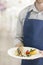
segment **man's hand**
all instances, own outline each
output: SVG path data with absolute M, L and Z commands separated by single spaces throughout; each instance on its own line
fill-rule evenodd
M 15 45 L 15 47 L 19 47 L 24 46 L 23 43 L 19 43 Z

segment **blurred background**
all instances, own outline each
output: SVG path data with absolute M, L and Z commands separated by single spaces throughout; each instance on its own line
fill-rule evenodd
M 19 12 L 27 6 L 33 4 L 35 0 L 0 0 L 0 65 L 20 65 L 21 64 L 21 60 L 20 59 L 16 59 L 9 56 L 7 52 L 9 48 L 10 48 L 14 47 L 16 43 L 14 43 L 14 37 L 16 34 L 16 26 L 18 18 Z

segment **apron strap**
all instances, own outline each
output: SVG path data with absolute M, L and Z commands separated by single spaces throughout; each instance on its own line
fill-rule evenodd
M 25 22 L 30 15 L 30 13 L 34 10 L 32 10 L 28 12 L 27 13 L 25 20 Z

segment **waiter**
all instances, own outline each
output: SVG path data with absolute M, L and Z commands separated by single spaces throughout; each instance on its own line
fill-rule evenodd
M 16 40 L 16 46 L 22 46 L 22 45 L 30 47 L 39 48 L 37 49 L 41 50 L 42 57 L 43 55 L 43 0 L 36 0 L 34 4 L 25 8 L 24 10 L 20 12 L 18 24 L 17 22 L 17 32 L 15 42 Z M 40 59 L 30 60 L 22 60 L 22 61 L 21 65 L 43 65 L 43 58 L 38 58 Z

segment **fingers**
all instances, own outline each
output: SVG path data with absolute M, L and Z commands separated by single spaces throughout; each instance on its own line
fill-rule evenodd
M 39 52 L 43 58 L 43 51 L 39 51 Z
M 43 56 L 43 51 L 41 51 L 40 52 Z

